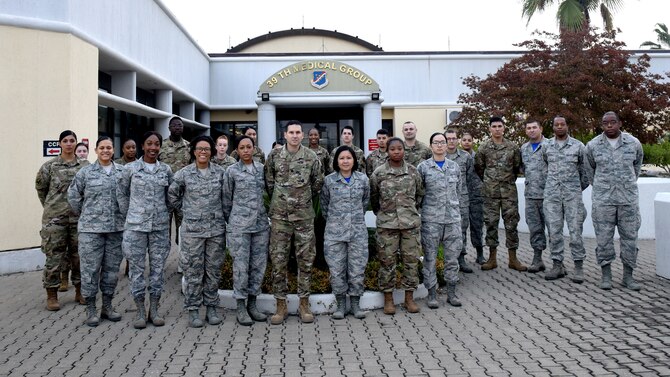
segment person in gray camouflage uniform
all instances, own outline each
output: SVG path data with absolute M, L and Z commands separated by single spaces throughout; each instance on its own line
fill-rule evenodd
M 74 153 L 77 142 L 76 134 L 70 130 L 64 130 L 59 137 L 59 145 L 62 151 L 60 155 L 44 163 L 36 175 L 35 186 L 39 199 L 43 207 L 42 226 L 40 233 L 42 241 L 41 250 L 46 256 L 42 280 L 47 293 L 47 310 L 55 311 L 60 309 L 57 293 L 61 282 L 61 271 L 66 264 L 70 266 L 72 272 L 71 278 L 76 290 L 76 299 L 81 305 L 86 303 L 81 294 L 80 260 L 78 252 L 77 229 L 78 216 L 71 209 L 67 200 L 67 190 L 75 175 L 80 169 L 88 165 L 88 161 L 78 159 Z
M 564 222 L 567 222 L 570 238 L 570 248 L 575 268 L 571 280 L 576 283 L 584 282 L 583 265 L 586 254 L 582 238 L 583 224 L 586 217 L 586 209 L 583 203 L 582 192 L 589 184 L 589 177 L 585 168 L 586 160 L 584 144 L 568 135 L 568 126 L 564 117 L 556 116 L 553 120 L 554 137 L 548 140 L 543 147 L 542 157 L 547 167 L 547 177 L 544 192 L 544 211 L 549 233 L 549 240 L 551 256 L 554 268 L 544 276 L 546 280 L 554 280 L 566 275 L 563 264 L 564 242 L 563 234 Z
M 624 267 L 622 285 L 631 290 L 638 291 L 642 286 L 633 279 L 633 272 L 636 266 L 637 254 L 637 235 L 641 222 L 637 181 L 640 174 L 643 160 L 643 151 L 639 140 L 631 135 L 621 131 L 621 121 L 615 112 L 610 111 L 604 114 L 602 120 L 603 133 L 591 140 L 586 146 L 587 170 L 592 180 L 592 217 L 597 241 L 596 258 L 602 270 L 601 289 L 608 290 L 612 289 L 611 276 L 611 264 L 616 257 L 613 241 L 615 226 L 620 237 L 620 256 Z
M 395 315 L 395 308 L 393 298 L 393 291 L 396 286 L 396 262 L 398 251 L 403 264 L 403 272 L 401 282 L 402 288 L 405 292 L 405 308 L 410 313 L 418 313 L 420 309 L 413 299 L 413 294 L 419 284 L 418 269 L 419 260 L 421 255 L 420 232 L 421 222 L 419 211 L 424 193 L 423 182 L 415 167 L 404 160 L 404 144 L 400 138 L 390 138 L 387 144 L 389 159 L 386 163 L 375 170 L 370 179 L 371 193 L 371 205 L 376 217 L 378 255 L 381 266 L 379 273 L 379 285 L 384 294 L 384 314 Z
M 459 138 L 456 130 L 449 129 L 445 133 L 447 143 L 446 148 L 446 158 L 457 163 L 460 170 L 460 197 L 459 201 L 460 205 L 460 211 L 462 239 L 462 248 L 458 257 L 459 270 L 466 273 L 473 273 L 472 269 L 465 260 L 467 239 L 467 232 L 469 225 L 469 188 L 472 184 L 472 180 L 475 175 L 474 168 L 474 161 L 469 153 L 457 149 L 459 142 Z M 433 159 L 435 156 L 435 146 L 431 145 L 433 152 Z
M 224 134 L 220 136 L 216 139 L 216 154 L 212 157 L 211 162 L 223 167 L 224 171 L 230 166 L 237 162 L 233 157 L 227 154 L 228 144 L 228 136 Z
M 537 120 L 528 119 L 525 123 L 525 132 L 529 139 L 521 148 L 521 170 L 525 177 L 524 197 L 525 199 L 525 214 L 530 236 L 530 245 L 534 252 L 534 258 L 527 272 L 534 273 L 545 270 L 545 266 L 543 262 L 542 255 L 547 243 L 545 231 L 545 217 L 543 209 L 543 201 L 546 178 L 546 165 L 542 157 L 542 153 L 545 147 L 544 145 L 546 140 L 542 133 L 543 128 Z
M 370 199 L 370 192 L 369 181 L 366 175 L 358 170 L 358 162 L 355 157 L 355 152 L 350 146 L 341 146 L 336 149 L 333 167 L 334 172 L 326 177 L 321 192 L 321 209 L 326 222 L 324 238 L 324 255 L 329 267 L 331 287 L 336 299 L 337 307 L 333 314 L 333 319 L 344 319 L 346 312 L 346 295 L 349 294 L 352 312 L 356 318 L 361 319 L 365 317 L 365 313 L 360 308 L 360 297 L 364 292 L 364 274 L 368 259 L 368 235 L 365 220 L 365 215 Z
M 485 261 L 483 254 L 483 224 L 484 226 L 483 213 L 482 180 L 477 174 L 473 174 L 468 188 L 469 200 L 469 222 L 470 238 L 472 246 L 476 249 L 476 263 L 482 265 Z M 461 138 L 461 146 L 462 150 L 470 154 L 474 161 L 476 153 L 474 150 L 474 140 L 472 134 L 467 131 L 462 133 Z
M 194 162 L 175 173 L 174 178 L 168 190 L 168 199 L 171 207 L 182 212 L 184 216 L 181 229 L 181 250 L 180 257 L 185 281 L 184 300 L 184 307 L 189 313 L 189 326 L 196 328 L 203 327 L 199 314 L 200 305 L 206 306 L 206 320 L 211 325 L 218 325 L 221 321 L 216 310 L 219 303 L 218 287 L 225 254 L 225 231 L 226 227 L 223 211 L 222 190 L 225 171 L 221 166 L 211 163 L 212 152 L 215 148 L 214 141 L 208 136 L 198 136 L 191 141 L 191 152 Z
M 119 267 L 123 257 L 121 245 L 125 220 L 120 213 L 116 196 L 117 181 L 120 177 L 123 167 L 113 162 L 114 151 L 111 137 L 103 136 L 97 140 L 95 150 L 98 157 L 96 162 L 79 170 L 68 189 L 68 201 L 74 213 L 79 214 L 78 231 L 82 294 L 87 304 L 87 314 L 86 325 L 97 326 L 101 318 L 117 322 L 122 316 L 113 309 L 112 302 L 117 284 Z M 102 310 L 99 318 L 96 309 L 96 297 L 99 289 L 102 293 Z
M 369 178 L 377 167 L 382 165 L 388 160 L 387 145 L 387 141 L 389 137 L 389 132 L 384 129 L 379 129 L 376 134 L 377 144 L 378 142 L 378 148 L 371 152 L 366 159 L 366 173 Z
M 417 128 L 415 124 L 411 121 L 408 121 L 403 124 L 402 133 L 403 131 L 405 149 L 404 156 L 405 161 L 415 167 L 421 162 L 432 157 L 432 152 L 429 146 L 418 140 L 416 140 Z
M 289 314 L 286 304 L 287 284 L 287 268 L 292 237 L 295 238 L 295 251 L 298 268 L 298 293 L 300 300 L 298 311 L 302 323 L 311 323 L 314 319 L 309 302 L 309 294 L 311 287 L 311 271 L 316 252 L 315 243 L 313 198 L 318 195 L 323 183 L 322 169 L 317 155 L 308 148 L 301 145 L 303 137 L 302 124 L 298 121 L 293 120 L 288 122 L 284 136 L 287 142 L 282 148 L 271 151 L 265 169 L 265 176 L 267 191 L 271 199 L 269 215 L 271 219 L 270 250 L 273 272 L 273 290 L 277 305 L 276 312 L 271 318 L 271 324 L 281 324 Z
M 254 143 L 253 139 L 247 136 L 241 136 L 237 141 L 237 150 L 240 160 L 227 169 L 224 179 L 223 192 L 223 211 L 228 224 L 227 231 L 227 241 L 233 260 L 233 296 L 237 301 L 237 321 L 243 325 L 250 325 L 255 321 L 265 321 L 267 317 L 257 308 L 256 301 L 257 297 L 261 292 L 261 286 L 266 270 L 268 254 L 269 236 L 269 223 L 263 199 L 265 189 L 264 166 L 253 158 Z
M 341 145 L 345 145 L 351 147 L 355 151 L 356 157 L 358 164 L 358 171 L 365 173 L 366 171 L 366 163 L 364 151 L 355 145 L 353 144 L 354 136 L 354 130 L 352 126 L 347 125 L 342 128 L 340 137 Z M 337 149 L 337 147 L 332 150 L 330 155 L 329 166 L 325 170 L 327 175 L 328 174 L 332 173 L 333 157 Z
M 163 289 L 164 279 L 164 267 L 170 248 L 168 213 L 170 207 L 167 196 L 167 190 L 173 179 L 173 173 L 168 165 L 160 163 L 157 159 L 162 143 L 162 136 L 153 130 L 143 135 L 142 146 L 144 153 L 142 158 L 125 166 L 117 186 L 117 198 L 120 211 L 126 219 L 122 244 L 123 255 L 130 263 L 130 291 L 138 310 L 133 326 L 138 329 L 146 327 L 145 290 L 147 289 L 144 276 L 146 255 L 149 257 L 149 287 L 150 301 L 149 320 L 156 326 L 163 326 L 165 321 L 158 311 L 158 306 Z
M 447 284 L 447 302 L 453 306 L 462 306 L 456 294 L 456 285 L 458 281 L 459 257 L 462 253 L 463 238 L 461 217 L 463 213 L 463 207 L 460 202 L 463 197 L 461 192 L 464 175 L 460 165 L 446 157 L 449 142 L 454 150 L 457 142 L 456 133 L 447 131 L 447 136 L 456 140 L 448 141 L 444 134 L 435 133 L 431 136 L 430 141 L 433 157 L 420 163 L 417 169 L 424 183 L 425 193 L 421 209 L 421 244 L 424 252 L 423 269 L 424 284 L 429 290 L 427 306 L 433 309 L 438 308 L 437 291 L 436 262 L 439 245 L 443 244 L 444 270 L 444 277 Z M 467 220 L 467 205 L 465 215 Z M 461 152 L 470 157 L 467 153 Z

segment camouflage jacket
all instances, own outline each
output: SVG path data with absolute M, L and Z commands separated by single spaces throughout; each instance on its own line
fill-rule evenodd
M 210 161 L 220 166 L 224 169 L 224 171 L 230 166 L 236 163 L 238 161 L 230 155 L 225 155 L 227 156 L 223 159 L 219 159 L 215 156 L 213 156 Z
M 109 175 L 97 161 L 78 171 L 68 190 L 68 201 L 74 213 L 79 214 L 78 232 L 101 233 L 110 233 L 123 231 L 125 219 L 119 210 L 116 193 L 117 185 L 124 167 L 114 162 Z
M 585 147 L 583 143 L 576 139 L 569 137 L 562 146 L 556 142 L 554 138 L 549 139 L 545 144 L 542 150 L 542 156 L 547 168 L 547 173 L 544 194 L 545 201 L 554 197 L 563 198 L 569 198 L 577 196 L 581 197 L 582 191 L 588 187 L 589 183 L 589 178 L 586 169 L 586 165 Z
M 524 143 L 520 149 L 522 162 L 521 171 L 525 177 L 524 197 L 527 199 L 542 199 L 544 196 L 544 192 L 547 172 L 546 171 L 546 165 L 543 156 L 543 152 L 546 146 L 546 140 L 543 136 L 542 140 L 535 151 L 533 151 L 532 144 L 529 142 Z
M 311 150 L 316 154 L 318 158 L 322 165 L 322 170 L 324 174 L 324 176 L 332 172 L 332 164 L 330 164 L 330 155 L 327 150 L 323 147 L 319 145 L 317 149 L 313 149 L 309 148 Z
M 352 148 L 356 154 L 356 158 L 358 162 L 358 171 L 364 173 L 366 172 L 366 162 L 365 158 L 364 151 L 355 145 L 351 145 Z M 329 168 L 325 170 L 330 174 L 333 172 L 332 165 L 333 167 L 333 160 L 338 147 L 333 149 L 330 155 L 329 164 Z
M 337 171 L 325 177 L 320 197 L 321 210 L 326 223 L 324 239 L 334 241 L 351 241 L 354 237 L 359 236 L 361 230 L 367 232 L 365 216 L 370 199 L 370 189 L 368 177 L 363 173 L 354 171 L 348 183 Z
M 76 224 L 78 220 L 78 215 L 73 212 L 68 202 L 67 193 L 69 186 L 74 178 L 76 173 L 82 168 L 90 164 L 87 160 L 77 159 L 71 162 L 64 161 L 60 156 L 56 156 L 42 165 L 37 174 L 35 182 L 35 187 L 40 201 L 43 207 L 42 223 L 69 224 Z
M 421 218 L 422 222 L 430 222 L 442 224 L 461 223 L 460 209 L 462 194 L 460 191 L 462 187 L 462 170 L 459 164 L 449 159 L 445 159 L 445 163 L 441 169 L 432 158 L 420 163 L 417 169 L 424 183 L 425 193 L 421 209 Z
M 469 187 L 473 185 L 472 180 L 476 174 L 474 171 L 474 161 L 469 153 L 457 149 L 455 154 L 451 154 L 447 153 L 445 157 L 448 159 L 457 163 L 460 170 L 460 203 L 464 207 L 469 207 Z
M 416 139 L 414 147 L 409 147 L 404 143 L 404 157 L 405 161 L 411 164 L 412 166 L 417 167 L 419 163 L 425 160 L 432 158 L 432 152 L 430 148 L 425 144 L 417 140 Z
M 114 163 L 119 164 L 117 165 L 122 165 L 122 166 L 130 163 L 135 161 L 127 161 L 122 157 L 119 158 L 115 160 L 114 159 Z
M 267 191 L 271 199 L 269 214 L 271 218 L 289 221 L 309 220 L 315 217 L 312 198 L 318 195 L 323 183 L 323 177 L 321 165 L 316 154 L 300 144 L 298 151 L 290 153 L 286 146 L 271 153 L 265 166 L 265 179 Z
M 184 167 L 190 164 L 190 146 L 189 142 L 182 138 L 177 143 L 168 138 L 163 141 L 158 158 L 158 160 L 168 165 L 173 173 L 175 173 Z
M 265 154 L 261 148 L 257 146 L 254 146 L 254 150 L 252 156 L 254 160 L 261 163 L 261 164 L 265 164 L 266 162 Z M 239 161 L 239 156 L 236 150 L 232 150 L 234 151 L 229 155 L 232 157 L 237 161 Z
M 475 157 L 475 170 L 483 181 L 482 192 L 482 196 L 492 198 L 506 198 L 517 197 L 516 180 L 521 164 L 521 158 L 519 148 L 513 143 L 504 138 L 502 144 L 496 144 L 492 140 L 488 140 L 481 144 Z
M 117 186 L 117 198 L 120 211 L 126 220 L 124 229 L 143 232 L 169 230 L 168 211 L 171 207 L 168 200 L 167 193 L 169 187 L 173 180 L 173 173 L 167 164 L 157 162 L 153 171 L 149 170 L 143 160 L 139 159 L 125 166 Z
M 270 227 L 263 197 L 265 192 L 264 166 L 260 163 L 254 160 L 253 165 L 247 166 L 241 162 L 237 162 L 226 170 L 223 187 L 223 207 L 224 215 L 228 224 L 228 231 L 236 233 L 254 233 L 266 230 Z
M 586 163 L 587 172 L 592 179 L 592 200 L 594 205 L 626 205 L 638 203 L 639 197 L 637 179 L 640 175 L 643 158 L 643 150 L 638 139 L 627 133 L 622 132 L 615 148 L 612 147 L 606 137 L 602 134 L 597 136 L 588 143 L 586 149 L 587 165 Z
M 183 218 L 179 233 L 197 238 L 209 238 L 224 234 L 226 228 L 223 211 L 222 190 L 225 170 L 219 165 L 211 163 L 205 175 L 200 172 L 195 163 L 193 163 L 178 171 L 168 189 L 168 198 L 171 208 L 179 210 L 183 213 Z
M 422 179 L 415 167 L 405 162 L 400 168 L 392 168 L 388 162 L 375 170 L 370 179 L 371 192 L 370 197 L 372 208 L 377 217 L 376 226 L 380 228 L 395 229 L 410 229 L 419 227 L 421 222 L 418 209 L 421 205 L 424 192 Z
M 388 158 L 388 153 L 383 151 L 380 149 L 376 149 L 367 156 L 366 161 L 366 173 L 369 178 L 376 169 L 377 168 L 387 162 Z

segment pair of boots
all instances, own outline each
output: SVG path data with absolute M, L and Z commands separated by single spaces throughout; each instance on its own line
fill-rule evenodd
M 419 307 L 414 300 L 413 295 L 414 291 L 406 290 L 405 293 L 405 307 L 408 313 L 417 313 L 421 311 Z M 395 315 L 396 311 L 393 298 L 393 292 L 384 292 L 384 313 L 390 315 Z
M 562 261 L 554 260 L 552 269 L 545 274 L 545 280 L 551 281 L 556 280 L 563 277 L 567 275 L 567 273 Z M 575 268 L 571 280 L 576 283 L 580 284 L 584 282 L 583 266 L 583 260 L 574 261 Z
M 346 295 L 342 294 L 338 294 L 336 297 L 336 301 L 337 307 L 335 311 L 332 315 L 333 318 L 338 320 L 340 319 L 344 319 L 347 313 L 346 308 Z M 362 319 L 366 317 L 366 313 L 360 308 L 360 296 L 350 296 L 351 309 L 351 313 L 358 319 Z
M 633 275 L 633 267 L 628 265 L 624 264 L 624 268 L 622 281 L 622 285 L 628 289 L 635 291 L 641 291 L 641 285 L 634 280 Z M 606 265 L 601 267 L 602 271 L 602 276 L 600 286 L 601 289 L 606 290 L 612 290 L 612 281 L 611 264 Z
M 276 298 L 276 310 L 275 314 L 271 318 L 271 324 L 276 325 L 283 323 L 288 316 L 288 310 L 287 306 L 286 299 Z M 314 321 L 314 317 L 311 311 L 309 301 L 309 296 L 305 297 L 300 297 L 300 301 L 298 311 L 299 318 L 302 323 L 311 323 Z
M 517 249 L 508 249 L 509 258 L 508 261 L 508 267 L 514 270 L 523 272 L 529 269 L 519 261 L 517 257 Z M 494 247 L 490 247 L 489 259 L 481 266 L 481 270 L 485 271 L 490 270 L 497 268 L 497 249 Z
M 61 308 L 58 299 L 58 292 L 59 288 L 46 288 L 47 297 L 47 301 L 46 306 L 48 311 L 57 311 Z M 87 301 L 83 297 L 81 294 L 81 283 L 77 283 L 79 284 L 75 284 L 75 299 L 79 304 L 86 305 Z
M 258 310 L 256 302 L 257 298 L 258 297 L 250 295 L 247 299 L 245 304 L 245 299 L 237 299 L 237 315 L 236 315 L 238 323 L 245 326 L 250 326 L 255 321 L 262 322 L 267 320 L 267 316 Z
M 115 311 L 112 305 L 112 296 L 107 295 L 103 295 L 102 300 L 102 307 L 100 317 L 97 316 L 96 301 L 96 296 L 90 297 L 85 299 L 87 307 L 86 308 L 87 318 L 85 322 L 89 326 L 94 327 L 98 325 L 101 319 L 107 319 L 114 322 L 117 322 L 121 320 L 121 315 Z
M 222 321 L 217 312 L 215 306 L 207 306 L 205 320 L 211 325 L 219 325 Z M 199 328 L 203 326 L 203 322 L 200 318 L 199 314 L 199 310 L 195 309 L 196 310 L 189 310 L 189 326 L 193 328 Z
M 447 303 L 455 307 L 459 307 L 462 305 L 456 293 L 456 283 L 447 283 Z M 435 309 L 439 307 L 439 303 L 437 299 L 437 285 L 429 289 L 428 296 L 427 306 L 432 309 Z
M 147 318 L 145 304 L 145 296 L 139 296 L 135 298 L 135 302 L 137 309 L 137 314 L 133 323 L 133 327 L 137 329 L 142 329 L 146 327 L 147 323 Z M 155 326 L 159 327 L 164 325 L 165 321 L 163 317 L 158 312 L 160 296 L 150 296 L 150 305 L 148 317 L 149 321 Z

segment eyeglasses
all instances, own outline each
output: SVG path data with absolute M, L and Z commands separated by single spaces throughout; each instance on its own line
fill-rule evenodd
M 447 142 L 443 141 L 435 141 L 437 142 L 432 142 L 433 145 L 439 146 L 443 146 L 447 144 Z
M 211 152 L 211 148 L 209 147 L 197 147 L 196 146 L 195 151 L 200 152 Z

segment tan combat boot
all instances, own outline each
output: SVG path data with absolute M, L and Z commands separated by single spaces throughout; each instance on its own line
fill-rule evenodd
M 487 270 L 491 270 L 497 268 L 497 249 L 494 247 L 490 247 L 489 250 L 489 259 L 481 266 L 481 270 L 485 271 Z
M 60 285 L 58 289 L 59 292 L 66 292 L 68 289 L 68 274 L 66 271 L 65 273 L 61 272 L 60 274 L 61 282 L 60 280 Z
M 47 293 L 47 310 L 52 311 L 58 311 L 60 308 L 59 301 L 58 303 L 57 290 L 59 288 L 48 288 L 46 289 Z
M 413 291 L 406 290 L 405 293 L 405 305 L 407 312 L 412 313 L 418 313 L 420 310 L 419 306 L 416 304 L 413 298 Z
M 310 297 L 301 297 L 299 306 L 298 311 L 299 317 L 302 323 L 311 323 L 314 321 L 314 317 L 310 309 L 309 298 Z
M 528 270 L 527 266 L 523 265 L 517 258 L 517 254 L 516 256 L 517 250 L 515 249 L 508 249 L 509 259 L 508 267 L 514 270 L 523 272 Z
M 82 305 L 86 305 L 87 304 L 86 301 L 81 294 L 81 283 L 77 283 L 79 284 L 75 284 L 75 301 Z
M 288 316 L 288 311 L 286 303 L 286 299 L 281 299 L 277 298 L 276 301 L 276 314 L 272 315 L 270 320 L 272 325 L 278 325 L 284 322 L 284 321 Z
M 393 298 L 393 293 L 391 292 L 384 292 L 384 310 L 383 308 L 384 313 L 389 315 L 393 315 L 397 312 L 396 311 Z

